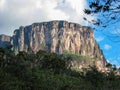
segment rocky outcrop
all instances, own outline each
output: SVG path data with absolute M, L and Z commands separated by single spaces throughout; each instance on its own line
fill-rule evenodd
M 11 40 L 11 42 L 14 47 L 15 48 L 13 48 L 15 52 L 22 51 L 26 51 L 31 50 L 36 53 L 37 52 L 40 50 L 44 50 L 49 52 L 53 52 L 59 54 L 64 54 L 65 52 L 69 52 L 80 55 L 84 56 L 88 56 L 92 58 L 95 58 L 100 61 L 101 64 L 102 62 L 102 65 L 105 65 L 106 61 L 102 52 L 99 47 L 99 46 L 94 38 L 94 33 L 92 29 L 93 28 L 82 26 L 78 24 L 65 21 L 49 21 L 51 22 L 33 23 L 32 25 L 26 26 L 27 27 L 22 26 L 18 29 L 14 31 L 14 34 Z
M 11 37 L 6 35 L 0 35 L 0 47 L 6 47 L 11 45 Z

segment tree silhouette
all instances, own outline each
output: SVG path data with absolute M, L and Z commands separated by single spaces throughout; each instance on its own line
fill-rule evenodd
M 120 26 L 120 0 L 90 0 L 89 2 L 88 0 L 89 8 L 85 9 L 84 12 L 88 15 L 94 16 L 96 19 L 89 20 L 88 18 L 84 17 L 83 19 L 89 22 L 94 29 L 95 27 L 95 30 L 99 31 L 103 31 L 102 33 L 106 35 L 110 40 L 115 41 L 116 41 L 116 42 L 120 40 L 120 31 L 118 29 L 120 28 L 119 24 Z M 107 30 L 107 33 L 104 33 L 105 30 Z M 112 31 L 110 31 L 110 28 L 112 28 Z
M 99 13 L 104 17 L 106 18 L 106 22 L 101 19 L 97 19 L 96 21 L 94 20 L 90 21 L 94 24 L 97 25 L 102 25 L 102 27 L 107 27 L 108 23 L 112 22 L 110 21 L 114 22 L 115 21 L 116 23 L 116 19 L 119 23 L 120 18 L 119 13 L 120 15 L 120 0 L 90 0 L 89 3 L 89 9 L 85 9 L 84 12 L 89 15 L 92 14 L 92 15 L 95 14 L 99 14 Z M 88 20 L 86 18 L 83 19 Z

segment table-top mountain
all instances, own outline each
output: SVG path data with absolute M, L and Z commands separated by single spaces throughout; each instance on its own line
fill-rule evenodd
M 9 44 L 13 45 L 13 48 L 14 52 L 24 51 L 27 52 L 28 50 L 32 50 L 35 53 L 39 51 L 40 50 L 44 50 L 49 52 L 53 52 L 59 54 L 70 53 L 78 55 L 85 56 L 92 58 L 95 58 L 97 61 L 97 65 L 103 67 L 101 66 L 105 66 L 106 62 L 106 61 L 101 49 L 100 50 L 99 46 L 94 38 L 94 33 L 92 28 L 84 26 L 82 26 L 76 23 L 73 23 L 65 21 L 59 21 L 55 20 L 57 21 L 44 22 L 38 23 L 33 23 L 32 25 L 26 26 L 22 26 L 18 29 L 15 30 L 13 35 L 12 37 L 1 35 L 0 38 L 0 46 L 2 46 L 2 48 L 5 44 L 9 45 Z M 74 61 L 73 66 L 77 64 L 77 62 L 75 62 Z M 80 68 L 80 65 L 77 66 Z

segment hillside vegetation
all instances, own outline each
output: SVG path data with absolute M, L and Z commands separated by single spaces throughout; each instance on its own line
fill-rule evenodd
M 40 50 L 39 52 L 35 54 L 31 52 L 28 51 L 28 53 L 24 52 L 19 52 L 16 56 L 11 50 L 11 48 L 0 48 L 0 90 L 119 90 L 120 88 L 120 76 L 117 76 L 115 73 L 115 69 L 112 69 L 112 71 L 108 73 L 105 73 L 99 72 L 95 66 L 91 67 L 88 69 L 84 69 L 83 72 L 80 72 L 75 70 L 71 70 L 67 65 L 66 60 L 61 59 L 61 57 L 54 53 L 50 53 L 43 51 Z

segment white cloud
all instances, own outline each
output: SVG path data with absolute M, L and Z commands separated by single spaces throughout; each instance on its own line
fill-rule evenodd
M 1 11 L 4 7 L 6 1 L 4 0 L 0 0 L 0 9 Z
M 108 50 L 112 48 L 110 45 L 106 44 L 104 46 L 105 51 L 106 50 Z
M 21 25 L 26 25 L 31 24 L 35 22 L 40 22 L 54 20 L 66 20 L 72 22 L 78 23 L 83 25 L 87 25 L 86 21 L 83 20 L 83 16 L 85 16 L 83 11 L 86 6 L 86 1 L 88 0 L 0 0 L 0 35 L 1 33 L 8 34 L 12 34 L 13 31 Z M 91 19 L 95 17 L 88 16 L 86 15 L 87 18 Z
M 99 42 L 100 42 L 104 40 L 104 37 L 99 36 L 94 38 Z

